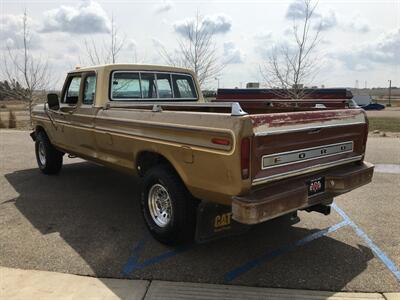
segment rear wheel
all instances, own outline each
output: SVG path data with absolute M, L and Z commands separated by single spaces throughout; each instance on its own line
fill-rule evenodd
M 36 157 L 39 168 L 43 173 L 48 175 L 55 174 L 59 173 L 62 167 L 63 153 L 57 150 L 50 142 L 47 136 L 44 132 L 38 132 L 35 143 L 35 149 Z
M 188 191 L 173 169 L 167 166 L 156 166 L 148 171 L 145 175 L 141 201 L 142 212 L 147 226 L 152 235 L 159 241 L 166 244 L 177 244 L 192 241 L 194 236 L 196 221 L 196 214 L 197 202 Z

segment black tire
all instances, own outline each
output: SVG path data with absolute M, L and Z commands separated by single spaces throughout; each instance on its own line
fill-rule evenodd
M 143 181 L 143 186 L 141 200 L 141 207 L 145 222 L 149 230 L 156 240 L 168 245 L 174 245 L 191 242 L 194 238 L 196 222 L 196 211 L 198 202 L 188 191 L 179 177 L 173 169 L 166 165 L 162 165 L 151 168 L 145 175 Z M 163 226 L 156 223 L 155 218 L 150 214 L 149 199 L 149 194 L 151 190 L 155 185 L 164 187 L 169 195 L 171 211 L 169 222 Z
M 42 173 L 49 175 L 55 174 L 59 173 L 62 167 L 63 157 L 63 153 L 57 150 L 50 142 L 47 136 L 44 132 L 38 132 L 36 136 L 35 145 L 35 150 L 36 158 L 38 166 Z

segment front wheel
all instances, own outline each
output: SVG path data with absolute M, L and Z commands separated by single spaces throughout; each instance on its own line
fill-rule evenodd
M 195 231 L 197 202 L 188 191 L 173 169 L 167 166 L 156 166 L 147 172 L 144 178 L 144 184 L 142 192 L 141 203 L 142 212 L 147 226 L 152 235 L 159 241 L 166 244 L 179 244 L 193 240 Z
M 38 165 L 39 169 L 46 175 L 55 174 L 59 173 L 62 167 L 63 153 L 57 150 L 50 142 L 47 136 L 44 132 L 39 132 L 36 137 L 35 146 L 35 152 Z

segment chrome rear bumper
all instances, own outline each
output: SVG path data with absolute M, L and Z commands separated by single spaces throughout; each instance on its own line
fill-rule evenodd
M 294 178 L 287 179 L 265 185 L 247 195 L 233 197 L 232 206 L 233 219 L 244 224 L 257 224 L 272 219 L 299 209 L 303 209 L 318 204 L 330 204 L 335 196 L 345 193 L 368 183 L 372 180 L 374 166 L 366 161 L 360 164 L 352 164 L 330 169 L 316 173 L 304 175 Z M 316 177 L 325 177 L 325 191 L 309 197 L 306 184 L 307 180 Z

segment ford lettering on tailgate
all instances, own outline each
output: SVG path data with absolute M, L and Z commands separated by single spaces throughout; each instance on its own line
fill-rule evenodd
M 294 164 L 302 162 L 341 154 L 353 151 L 353 144 L 352 140 L 347 142 L 339 143 L 309 148 L 286 152 L 279 153 L 268 155 L 264 155 L 262 158 L 262 170 L 280 166 Z

